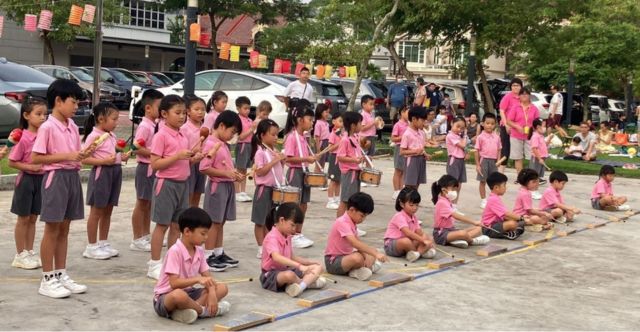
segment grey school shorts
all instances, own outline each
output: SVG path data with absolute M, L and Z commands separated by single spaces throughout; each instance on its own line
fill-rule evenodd
M 329 153 L 325 153 L 318 159 L 318 163 L 324 168 L 324 166 L 327 160 Z M 320 151 L 314 151 L 317 153 L 323 150 L 328 147 L 329 143 L 328 139 L 325 139 L 321 141 Z
M 523 140 L 510 137 L 510 150 L 509 159 L 515 160 L 530 159 L 531 154 L 530 153 L 530 144 L 528 140 Z
M 39 215 L 41 211 L 42 198 L 41 194 L 43 174 L 32 174 L 21 172 L 16 179 L 16 183 L 11 208 L 11 212 L 19 216 Z
M 135 180 L 136 198 L 138 199 L 150 201 L 152 200 L 153 192 L 153 186 L 155 179 L 155 172 L 152 172 L 150 176 L 148 176 L 148 171 L 151 166 L 148 164 L 139 162 L 137 165 L 135 175 Z
M 442 228 L 436 229 L 434 228 L 433 232 L 433 236 L 434 240 L 437 245 L 446 245 L 448 244 L 447 237 L 449 233 L 458 230 L 455 228 Z
M 67 170 L 59 169 L 46 172 L 41 185 L 42 204 L 40 221 L 56 223 L 66 220 L 75 220 L 84 219 L 84 206 L 82 188 L 79 175 L 78 170 Z
M 277 281 L 277 274 L 288 271 L 292 271 L 300 278 L 304 277 L 304 273 L 300 270 L 296 268 L 290 268 L 290 269 L 278 271 L 279 270 L 266 271 L 262 271 L 260 278 L 261 286 L 265 289 L 270 290 L 276 292 L 283 292 L 287 285 L 283 285 L 278 288 Z
M 463 183 L 467 182 L 466 167 L 464 158 L 456 158 L 450 157 L 447 162 L 446 169 L 447 174 L 457 179 L 459 183 Z M 451 158 L 453 160 L 451 163 Z
M 252 148 L 251 143 L 237 143 L 235 146 L 236 169 L 250 169 L 252 165 L 252 160 L 251 156 Z
M 189 189 L 189 194 L 196 194 L 194 193 L 202 194 L 205 188 L 206 176 L 199 171 L 199 167 L 200 163 L 199 162 L 191 165 L 190 175 L 188 179 Z
M 414 156 L 406 158 L 406 165 L 404 175 L 404 179 L 405 185 L 412 186 L 417 186 L 426 183 L 426 161 L 424 156 Z
M 168 312 L 164 304 L 164 297 L 169 293 L 167 293 L 158 296 L 158 297 L 153 299 L 153 305 L 154 309 L 158 316 L 168 318 L 170 318 L 171 312 Z M 201 297 L 204 288 L 192 288 L 188 289 L 183 289 L 191 299 L 195 301 Z
M 406 166 L 406 159 L 405 157 L 400 155 L 400 147 L 397 143 L 394 147 L 394 168 L 400 170 L 404 171 Z
M 544 176 L 545 168 L 543 164 L 538 162 L 537 158 L 535 158 L 532 154 L 531 159 L 529 164 L 529 168 L 535 170 L 538 174 L 539 178 L 543 178 Z
M 236 212 L 235 189 L 233 182 L 213 182 L 209 181 L 205 189 L 203 208 L 209 215 L 214 223 L 223 223 L 227 221 L 232 221 L 236 220 Z
M 251 220 L 254 224 L 259 225 L 265 225 L 266 219 L 271 210 L 274 205 L 272 199 L 273 188 L 269 186 L 262 185 L 258 185 L 255 189 L 251 213 Z
M 152 214 L 151 219 L 156 223 L 162 225 L 169 225 L 173 222 L 177 222 L 181 213 L 189 207 L 189 187 L 187 181 L 177 181 L 169 179 L 164 179 L 156 178 L 153 186 L 154 190 L 151 202 L 151 206 Z
M 376 150 L 376 146 L 375 146 L 377 138 L 377 136 L 367 136 L 366 139 L 369 143 L 370 141 L 370 147 L 366 150 L 365 151 L 368 156 L 372 156 L 375 154 Z
M 491 173 L 498 172 L 498 168 L 496 165 L 497 160 L 495 159 L 486 158 L 482 158 L 481 163 L 480 161 L 481 174 L 477 174 L 476 178 L 478 181 L 485 182 L 487 178 Z
M 598 210 L 602 210 L 602 208 L 600 204 L 600 198 L 592 198 L 591 200 L 591 204 L 592 208 Z
M 329 164 L 328 169 L 328 176 L 329 180 L 339 183 L 340 183 L 341 179 L 341 172 L 339 168 L 339 166 L 337 162 L 337 155 L 333 153 L 328 153 L 327 162 Z
M 99 208 L 103 208 L 109 206 L 117 206 L 121 190 L 122 180 L 122 170 L 121 165 L 111 165 L 109 166 L 94 166 L 90 173 L 87 188 L 87 205 Z
M 340 187 L 340 202 L 347 202 L 351 196 L 356 193 L 360 192 L 361 182 L 359 177 L 361 172 L 358 170 L 349 170 L 347 173 L 341 174 Z
M 310 200 L 310 186 L 306 185 L 304 179 L 305 181 L 305 176 L 304 172 L 302 168 L 292 168 L 290 167 L 287 172 L 287 178 L 289 186 L 297 187 L 301 189 L 301 199 L 300 204 L 307 204 Z
M 525 229 L 524 227 L 525 225 L 524 221 L 518 221 L 518 225 L 516 229 L 516 237 L 512 238 L 507 237 L 503 227 L 504 220 L 499 220 L 490 226 L 491 230 L 484 227 L 482 229 L 482 233 L 487 236 L 491 238 L 505 239 L 514 240 L 524 233 Z
M 403 257 L 406 253 L 396 250 L 397 239 L 385 239 L 384 242 L 384 250 L 386 255 L 394 257 Z
M 349 271 L 345 271 L 342 267 L 341 262 L 344 256 L 336 256 L 332 261 L 331 256 L 325 254 L 324 259 L 326 270 L 326 272 L 331 274 L 338 275 L 347 275 Z

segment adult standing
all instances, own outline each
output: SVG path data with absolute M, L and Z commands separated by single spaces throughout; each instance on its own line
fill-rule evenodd
M 429 108 L 430 108 L 437 111 L 437 107 L 440 105 L 441 99 L 440 93 L 436 88 L 436 84 L 431 82 L 428 86 L 427 98 L 429 99 Z
M 526 88 L 521 88 L 519 95 L 519 103 L 508 112 L 506 120 L 508 126 L 511 128 L 509 133 L 510 137 L 510 157 L 515 163 L 516 175 L 523 169 L 523 159 L 530 159 L 530 151 L 529 136 L 532 131 L 533 121 L 539 117 L 539 112 L 536 106 L 531 103 L 530 96 L 530 91 Z
M 552 97 L 549 108 L 549 115 L 547 121 L 547 126 L 551 128 L 557 125 L 561 125 L 561 121 L 563 112 L 563 96 L 559 91 L 557 85 L 551 85 L 550 90 Z
M 503 173 L 508 161 L 510 153 L 510 138 L 509 133 L 510 129 L 507 123 L 507 114 L 520 103 L 519 94 L 523 86 L 522 80 L 518 78 L 513 78 L 509 84 L 511 92 L 505 95 L 500 102 L 499 108 L 500 118 L 500 123 L 501 153 L 501 157 L 506 157 L 504 161 L 499 167 L 499 171 Z
M 298 80 L 292 82 L 286 87 L 285 92 L 285 103 L 288 108 L 295 107 L 298 100 L 304 99 L 313 104 L 314 99 L 313 97 L 314 93 L 313 88 L 310 83 L 308 83 L 310 75 L 309 68 L 303 67 L 300 72 Z
M 418 85 L 413 104 L 417 106 L 423 106 L 427 94 L 424 80 L 422 77 L 418 77 L 417 81 Z
M 396 115 L 398 115 L 401 108 L 408 104 L 409 96 L 408 90 L 404 82 L 400 79 L 400 75 L 397 74 L 395 78 L 396 79 L 394 83 L 389 86 L 388 93 L 387 106 L 390 111 L 390 118 L 393 123 L 397 122 L 396 121 Z

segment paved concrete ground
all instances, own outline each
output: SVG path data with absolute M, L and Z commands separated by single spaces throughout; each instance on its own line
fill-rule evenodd
M 468 264 L 438 273 L 425 269 L 426 261 L 421 259 L 405 268 L 403 259 L 393 259 L 381 273 L 395 271 L 416 274 L 417 280 L 372 292 L 366 283 L 337 276 L 338 283 L 329 287 L 352 292 L 353 298 L 312 310 L 300 310 L 295 301 L 286 295 L 262 290 L 257 279 L 260 269 L 249 216 L 251 204 L 239 203 L 238 220 L 226 226 L 226 252 L 240 260 L 240 266 L 214 276 L 219 280 L 229 282 L 232 311 L 226 318 L 201 320 L 188 327 L 156 316 L 151 305 L 153 282 L 145 277 L 148 254 L 129 251 L 131 210 L 134 203 L 134 181 L 124 181 L 120 207 L 114 211 L 110 240 L 121 253 L 120 257 L 102 261 L 83 259 L 81 254 L 86 244 L 85 221 L 76 221 L 72 223 L 67 268 L 73 278 L 90 286 L 87 293 L 60 300 L 46 298 L 37 294 L 40 270 L 26 271 L 9 267 L 14 253 L 13 230 L 15 217 L 8 212 L 12 192 L 0 192 L 1 219 L 0 228 L 0 330 L 211 330 L 213 325 L 255 310 L 279 315 L 277 322 L 259 327 L 266 330 L 520 330 L 552 330 L 560 329 L 601 330 L 640 329 L 640 278 L 640 266 L 635 263 L 639 254 L 640 215 L 624 223 L 610 223 L 605 227 L 583 231 L 565 238 L 558 238 L 536 247 L 521 249 L 493 259 L 481 260 L 475 254 L 476 248 L 466 249 L 444 248 L 467 260 Z M 384 173 L 382 187 L 363 189 L 374 196 L 377 208 L 361 227 L 370 233 L 362 239 L 380 249 L 386 223 L 394 213 L 391 187 L 392 161 L 380 160 L 375 163 Z M 317 242 L 312 248 L 296 251 L 300 255 L 321 260 L 329 227 L 335 218 L 334 211 L 323 209 L 327 194 L 314 188 L 304 234 Z M 573 176 L 564 193 L 567 201 L 590 213 L 588 199 L 595 176 Z M 472 181 L 463 187 L 460 206 L 465 213 L 479 218 L 480 212 L 476 181 Z M 617 179 L 615 183 L 615 193 L 629 195 L 632 206 L 638 206 L 638 180 Z M 427 231 L 431 231 L 433 206 L 429 200 L 429 187 L 419 189 L 424 196 L 418 215 Z M 515 248 L 523 246 L 521 240 L 545 237 L 548 233 L 527 233 L 517 241 L 498 240 L 493 243 Z M 444 164 L 429 164 L 428 179 L 431 183 L 444 173 Z M 605 221 L 588 215 L 581 215 L 572 227 L 583 228 L 587 223 Z M 510 183 L 504 200 L 512 207 L 517 187 Z M 40 242 L 42 226 L 39 222 L 36 237 L 36 248 Z M 506 174 L 513 180 L 513 170 Z M 253 276 L 254 282 L 245 281 Z

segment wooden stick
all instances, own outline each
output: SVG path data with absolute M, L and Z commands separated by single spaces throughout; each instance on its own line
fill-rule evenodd
M 190 150 L 192 151 L 196 149 L 196 147 L 201 146 L 204 141 L 206 137 L 202 137 L 202 135 L 199 140 L 192 146 Z
M 508 157 L 504 156 L 498 160 L 495 165 L 498 166 L 499 166 L 506 160 L 508 159 L 506 158 Z
M 451 257 L 453 259 L 455 258 L 454 254 L 448 252 L 438 248 L 439 247 L 435 246 L 434 247 L 435 250 L 440 252 Z

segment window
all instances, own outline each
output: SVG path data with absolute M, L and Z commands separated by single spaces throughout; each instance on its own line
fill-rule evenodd
M 269 84 L 265 82 L 260 80 L 255 79 L 254 78 L 253 83 L 251 90 L 257 90 L 265 88 L 268 86 L 269 86 Z
M 220 75 L 220 72 L 206 72 L 195 76 L 195 90 L 205 90 L 212 91 Z
M 443 87 L 442 89 L 441 87 L 441 91 L 443 91 L 443 94 L 448 94 L 450 98 L 451 101 L 457 100 L 456 90 L 447 87 Z
M 253 78 L 243 75 L 231 73 L 226 73 L 223 77 L 222 81 L 218 89 L 225 91 L 226 90 L 232 91 L 234 90 L 238 91 L 239 90 L 250 90 L 253 83 Z
M 424 48 L 422 44 L 418 42 L 403 41 L 399 43 L 399 48 L 398 52 L 400 57 L 405 58 L 406 62 L 420 63 L 424 63 Z
M 434 53 L 433 64 L 439 65 L 440 63 L 440 51 L 439 47 L 437 47 L 434 49 Z
M 123 2 L 124 6 L 129 8 L 130 18 L 129 25 L 150 28 L 165 30 L 165 24 L 164 19 L 165 15 L 163 9 L 160 8 L 158 4 L 153 2 L 133 0 L 134 1 L 127 1 Z

